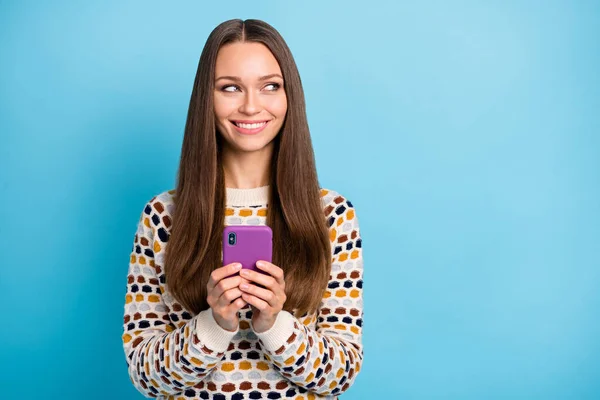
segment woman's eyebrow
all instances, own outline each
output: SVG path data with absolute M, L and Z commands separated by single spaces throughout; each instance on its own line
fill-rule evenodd
M 216 81 L 223 80 L 223 79 L 235 81 L 236 82 L 240 82 L 241 80 L 242 79 L 236 76 L 221 76 L 216 79 Z M 270 74 L 261 77 L 257 80 L 262 81 L 267 80 L 272 78 L 277 77 L 283 80 L 283 77 L 279 74 Z

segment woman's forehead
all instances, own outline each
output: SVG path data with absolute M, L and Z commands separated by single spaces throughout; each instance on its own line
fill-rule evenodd
M 237 42 L 223 46 L 219 51 L 217 57 L 215 70 L 216 78 L 223 75 L 240 77 L 242 79 L 254 79 L 262 76 L 274 74 L 281 74 L 281 70 L 277 61 L 269 49 L 261 43 L 251 42 Z

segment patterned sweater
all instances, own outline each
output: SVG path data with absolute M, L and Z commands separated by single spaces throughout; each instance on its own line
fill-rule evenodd
M 363 352 L 361 337 L 363 311 L 362 288 L 362 247 L 357 218 L 352 204 L 336 192 L 323 189 L 320 195 L 329 227 L 332 252 L 332 266 L 329 283 L 317 313 L 301 317 L 285 311 L 280 312 L 272 328 L 262 333 L 254 333 L 250 324 L 252 311 L 249 306 L 241 310 L 239 328 L 234 332 L 225 331 L 215 322 L 210 309 L 193 315 L 174 299 L 165 283 L 164 254 L 170 233 L 173 209 L 173 191 L 160 193 L 146 204 L 139 222 L 130 259 L 124 313 L 123 343 L 130 378 L 135 387 L 146 397 L 169 399 L 335 399 L 352 385 L 361 367 Z M 254 189 L 227 189 L 225 225 L 266 224 L 268 186 Z

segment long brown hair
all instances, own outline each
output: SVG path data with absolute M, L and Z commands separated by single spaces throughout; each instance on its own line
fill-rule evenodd
M 175 195 L 175 208 L 165 263 L 166 282 L 175 298 L 188 309 L 196 313 L 208 308 L 206 285 L 212 271 L 221 266 L 221 241 L 225 215 L 225 192 L 224 175 L 221 160 L 222 141 L 216 131 L 213 100 L 216 58 L 219 50 L 225 44 L 242 41 L 263 43 L 272 52 L 282 71 L 288 107 L 284 124 L 276 137 L 272 159 L 267 224 L 273 229 L 273 263 L 284 270 L 287 300 L 283 308 L 301 315 L 317 310 L 328 281 L 331 264 L 331 252 L 328 229 L 322 207 L 313 150 L 307 120 L 303 90 L 298 70 L 290 50 L 281 36 L 271 25 L 259 20 L 236 20 L 223 22 L 211 32 L 201 54 L 189 106 L 183 141 Z

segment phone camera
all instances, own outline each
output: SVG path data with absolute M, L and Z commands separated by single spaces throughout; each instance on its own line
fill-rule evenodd
M 234 232 L 230 232 L 228 236 L 228 244 L 232 246 L 236 244 L 236 234 Z

